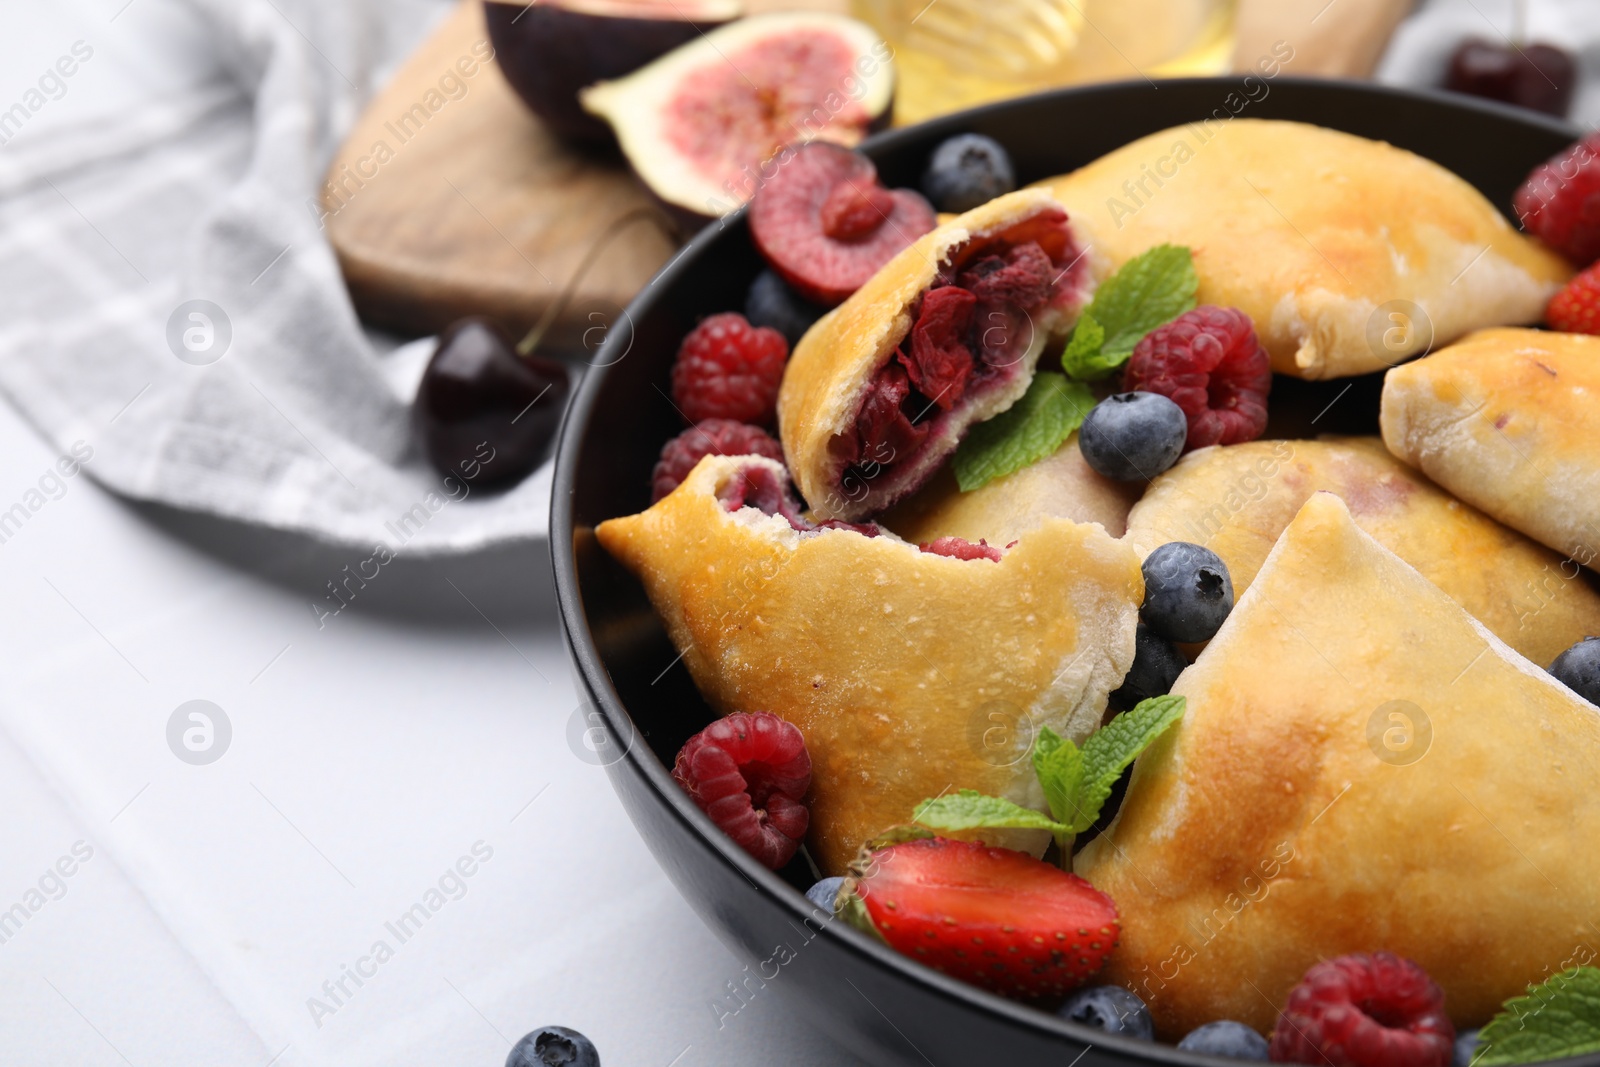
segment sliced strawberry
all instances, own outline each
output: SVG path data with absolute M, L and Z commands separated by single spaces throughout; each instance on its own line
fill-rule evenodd
M 1017 851 L 937 837 L 899 843 L 871 854 L 853 888 L 877 932 L 896 950 L 950 976 L 1010 997 L 1026 1000 L 1059 999 L 1099 972 L 1117 944 L 1120 927 L 1117 910 L 1110 898 L 1083 879 Z

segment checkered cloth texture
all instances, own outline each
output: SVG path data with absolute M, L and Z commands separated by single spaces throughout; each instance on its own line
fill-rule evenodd
M 365 101 L 449 8 L 443 0 L 130 0 L 113 15 L 84 16 L 78 37 L 42 59 L 38 87 L 0 107 L 0 390 L 63 453 L 79 440 L 94 450 L 85 472 L 118 494 L 369 548 L 377 542 L 419 553 L 462 551 L 545 533 L 549 469 L 499 497 L 444 482 L 423 460 L 410 424 L 409 403 L 425 352 L 385 356 L 359 323 L 312 205 L 328 162 Z M 112 70 L 131 35 L 146 35 L 149 49 L 182 52 L 155 77 Z M 113 98 L 84 114 L 73 94 Z

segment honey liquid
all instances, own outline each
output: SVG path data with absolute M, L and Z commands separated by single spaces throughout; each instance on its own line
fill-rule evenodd
M 852 0 L 852 13 L 875 28 L 893 49 L 898 74 L 894 122 L 904 125 L 977 104 L 1067 84 L 1171 76 L 1215 74 L 1228 71 L 1233 51 L 1234 0 Z

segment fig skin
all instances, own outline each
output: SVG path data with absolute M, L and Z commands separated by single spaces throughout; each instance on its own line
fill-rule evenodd
M 686 44 L 625 77 L 596 83 L 580 92 L 581 105 L 612 125 L 625 156 L 644 185 L 685 232 L 693 232 L 707 221 L 730 214 L 781 170 L 797 144 L 815 139 L 850 148 L 891 120 L 894 97 L 893 50 L 868 25 L 848 16 L 821 10 L 790 10 L 751 15 Z M 817 89 L 815 101 L 793 88 L 799 80 Z M 709 92 L 708 107 L 691 107 Z M 729 65 L 742 76 L 742 82 L 725 73 Z
M 678 18 L 672 5 L 662 5 L 658 14 L 645 14 L 648 5 L 616 5 L 616 14 L 567 8 L 546 0 L 530 5 L 520 0 L 483 0 L 487 27 L 501 73 L 529 108 L 558 136 L 602 148 L 617 145 L 610 124 L 584 110 L 577 100 L 579 90 L 598 81 L 619 78 L 738 16 L 738 9 L 731 4 L 704 7 L 705 19 Z M 703 5 L 683 5 L 690 14 Z

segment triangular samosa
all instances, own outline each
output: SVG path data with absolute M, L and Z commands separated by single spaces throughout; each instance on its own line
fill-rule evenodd
M 1160 1032 L 1172 1039 L 1205 1022 L 1229 1017 L 1269 1031 L 1290 990 L 1314 962 L 1340 954 L 1384 950 L 1415 960 L 1444 988 L 1447 1010 L 1459 1027 L 1484 1024 L 1504 1001 L 1600 945 L 1600 869 L 1592 843 L 1600 839 L 1600 712 L 1498 640 L 1428 581 L 1359 528 L 1337 496 L 1319 492 L 1303 506 L 1218 634 L 1173 689 L 1187 698 L 1185 717 L 1139 760 L 1115 823 L 1077 856 L 1077 871 L 1115 899 L 1123 917 L 1122 944 L 1105 974 L 1148 1000 Z
M 1600 337 L 1525 329 L 1480 331 L 1458 343 L 1386 374 L 1380 411 L 1383 439 L 1391 451 L 1462 499 L 1579 563 L 1600 571 L 1600 352 Z
M 967 559 L 922 550 L 876 528 L 818 528 L 795 516 L 783 465 L 757 457 L 707 456 L 678 488 L 643 513 L 600 523 L 595 534 L 606 550 L 637 574 L 705 699 L 719 713 L 770 711 L 800 727 L 812 760 L 810 852 L 826 874 L 841 874 L 863 842 L 910 819 L 921 800 L 957 788 L 974 788 L 1043 809 L 1045 799 L 1026 753 L 1037 730 L 1046 726 L 1079 742 L 1099 726 L 1108 698 L 1131 666 L 1143 584 L 1137 554 L 1097 526 L 1053 519 L 1024 534 L 1014 546 Z M 1048 834 L 1019 830 L 980 833 L 992 843 L 1043 851 Z

